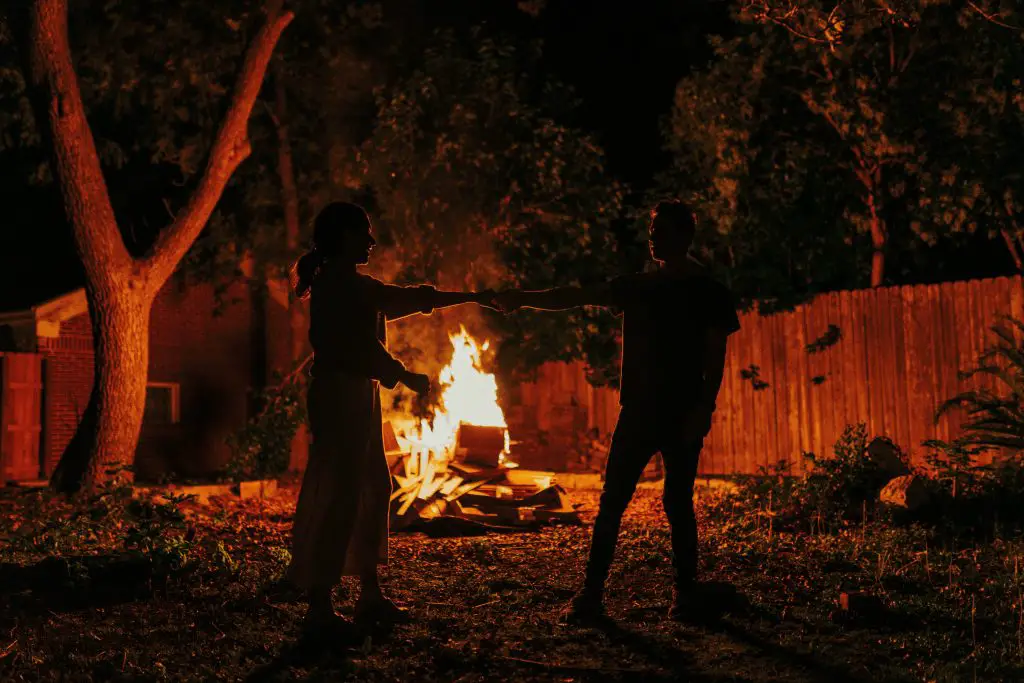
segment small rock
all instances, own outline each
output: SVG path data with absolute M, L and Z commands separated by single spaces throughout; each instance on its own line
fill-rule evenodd
M 898 446 L 889 439 L 882 437 L 877 437 L 868 444 L 866 451 L 867 459 L 891 477 L 897 477 L 909 474 L 909 468 L 902 458 L 902 454 Z
M 910 511 L 917 510 L 928 502 L 928 492 L 922 479 L 915 475 L 910 474 L 896 477 L 887 483 L 882 489 L 879 495 L 879 501 L 884 504 Z
M 840 609 L 844 612 L 852 613 L 864 616 L 882 614 L 885 610 L 885 606 L 882 600 L 876 596 L 871 594 L 859 591 L 842 592 L 839 599 Z

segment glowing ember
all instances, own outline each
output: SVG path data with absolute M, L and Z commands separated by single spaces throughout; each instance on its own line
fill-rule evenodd
M 463 423 L 472 425 L 490 427 L 508 427 L 497 399 L 497 384 L 494 376 L 481 370 L 481 351 L 486 351 L 490 345 L 485 341 L 481 347 L 460 325 L 460 332 L 449 335 L 453 346 L 453 359 L 440 373 L 439 380 L 443 389 L 438 409 L 430 422 L 422 420 L 416 434 L 408 439 L 412 448 L 411 457 L 407 459 L 407 475 L 418 475 L 429 483 L 439 464 L 452 459 L 459 425 Z M 503 465 L 512 466 L 503 460 L 509 451 L 509 437 L 506 429 L 504 451 L 502 455 Z M 420 492 L 428 489 L 428 484 Z

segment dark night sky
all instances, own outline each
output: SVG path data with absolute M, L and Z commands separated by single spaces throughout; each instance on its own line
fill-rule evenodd
M 606 149 L 612 171 L 633 185 L 644 186 L 655 171 L 668 163 L 661 151 L 660 119 L 669 113 L 676 84 L 693 66 L 706 63 L 710 55 L 705 36 L 712 31 L 721 32 L 727 26 L 724 3 L 705 0 L 669 2 L 597 3 L 580 12 L 580 3 L 568 0 L 550 2 L 540 19 L 547 58 L 553 71 L 577 89 L 584 103 L 580 123 L 595 132 Z
M 543 67 L 555 78 L 571 86 L 582 101 L 577 121 L 570 122 L 595 134 L 607 153 L 611 173 L 639 188 L 645 187 L 655 172 L 668 163 L 661 150 L 660 119 L 670 111 L 676 83 L 694 66 L 705 64 L 711 56 L 706 36 L 728 30 L 727 4 L 718 0 L 677 0 L 669 3 L 650 0 L 622 3 L 582 3 L 577 0 L 547 0 L 544 9 L 535 19 L 519 10 L 514 0 L 446 0 L 431 4 L 430 20 L 439 25 L 482 23 L 521 39 L 540 38 L 543 43 Z

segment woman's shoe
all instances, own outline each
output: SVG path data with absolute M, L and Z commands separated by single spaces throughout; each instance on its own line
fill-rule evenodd
M 354 612 L 356 623 L 390 624 L 407 623 L 412 619 L 408 610 L 397 605 L 388 598 L 381 597 L 368 600 L 361 600 L 357 602 Z

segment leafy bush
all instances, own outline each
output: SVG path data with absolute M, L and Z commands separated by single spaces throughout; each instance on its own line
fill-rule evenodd
M 291 445 L 297 430 L 306 420 L 304 386 L 300 379 L 302 366 L 277 384 L 260 393 L 259 400 L 263 407 L 259 414 L 253 418 L 240 430 L 227 439 L 232 454 L 228 464 L 228 474 L 235 481 L 262 479 L 278 476 L 286 471 L 290 460 Z
M 850 523 L 862 521 L 875 512 L 878 493 L 891 476 L 867 455 L 869 441 L 865 424 L 847 426 L 835 444 L 832 458 L 820 458 L 812 453 L 805 453 L 803 457 L 813 465 L 813 470 L 804 478 L 792 476 L 788 463 L 782 462 L 772 467 L 762 468 L 756 476 L 746 476 L 738 479 L 738 490 L 726 499 L 734 510 L 772 518 L 774 527 L 781 530 L 801 528 L 834 529 Z
M 813 513 L 832 522 L 863 520 L 866 511 L 873 507 L 880 491 L 893 476 L 867 455 L 869 442 L 865 424 L 853 426 L 848 425 L 834 446 L 832 458 L 821 459 L 812 454 L 805 455 L 814 464 L 814 469 L 801 488 L 801 494 Z M 900 454 L 900 459 L 906 462 L 905 456 Z
M 934 504 L 934 522 L 958 533 L 989 534 L 996 536 L 1005 531 L 1017 531 L 1024 528 L 1024 511 L 1019 504 L 1024 494 L 1024 473 L 1018 453 L 1013 452 L 997 454 L 985 463 L 979 456 L 991 452 L 991 448 L 976 445 L 970 437 L 951 442 L 931 441 L 925 443 L 933 450 L 926 458 L 932 470 L 927 481 Z
M 137 495 L 125 478 L 116 476 L 89 496 L 78 500 L 59 502 L 49 490 L 32 493 L 34 499 L 31 504 L 40 514 L 24 524 L 9 536 L 9 547 L 23 552 L 60 554 L 74 551 L 79 552 L 119 545 L 127 552 L 150 560 L 156 569 L 171 573 L 187 568 L 193 547 L 193 539 L 180 505 L 191 496 L 164 496 L 163 500 Z

